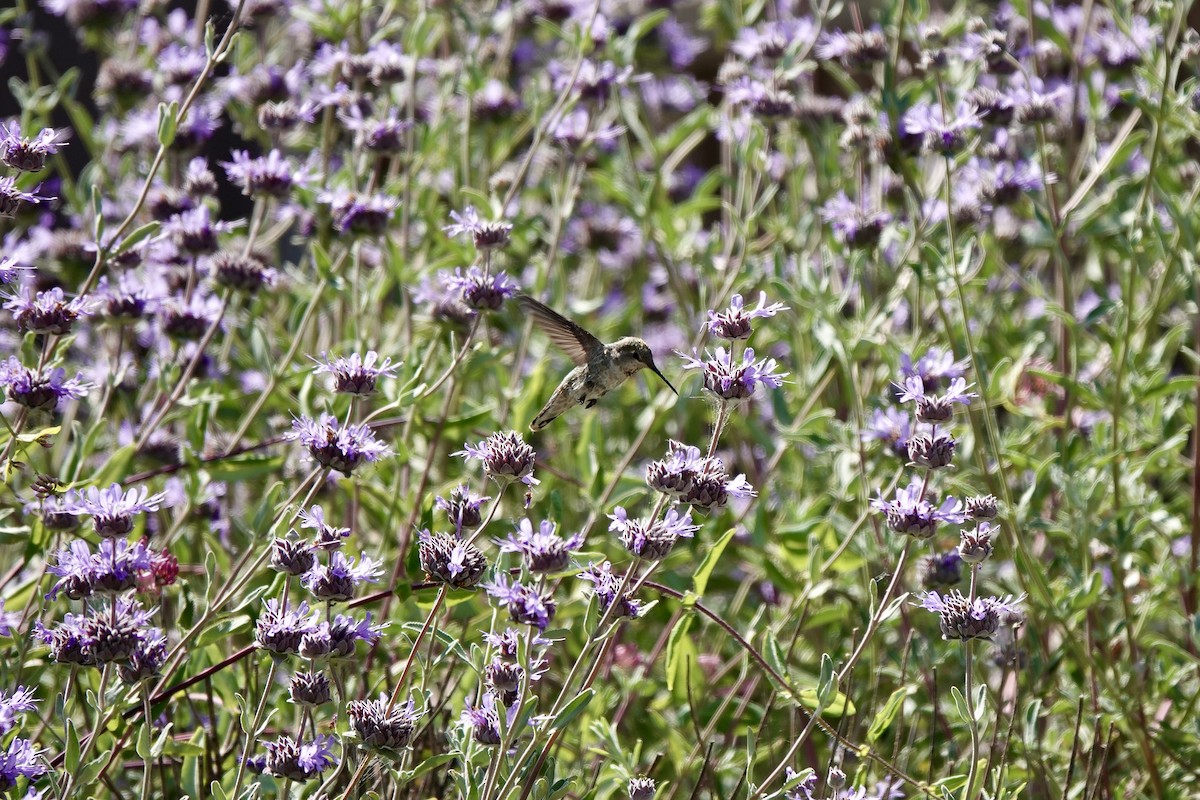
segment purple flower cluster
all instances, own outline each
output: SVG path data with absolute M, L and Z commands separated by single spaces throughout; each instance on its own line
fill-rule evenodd
M 669 444 L 666 458 L 651 463 L 647 469 L 647 483 L 652 488 L 699 510 L 710 510 L 724 507 L 731 498 L 746 499 L 757 494 L 743 475 L 730 477 L 721 458 L 702 456 L 700 449 L 671 440 Z
M 519 433 L 509 431 L 493 435 L 476 445 L 464 444 L 464 449 L 452 454 L 470 460 L 480 460 L 486 474 L 503 486 L 514 481 L 520 481 L 530 487 L 535 486 L 540 482 L 532 476 L 537 454 L 523 439 Z
M 294 420 L 292 430 L 285 434 L 285 438 L 298 442 L 306 448 L 311 458 L 317 463 L 348 476 L 362 464 L 375 462 L 390 452 L 387 445 L 378 440 L 370 427 L 363 424 L 342 424 L 332 415 L 323 412 L 317 419 L 304 417 Z
M 557 525 L 553 521 L 543 520 L 535 531 L 529 519 L 522 519 L 516 530 L 500 543 L 500 553 L 508 552 L 520 554 L 527 569 L 534 573 L 556 573 L 567 569 L 571 561 L 571 553 L 579 548 L 583 542 L 583 536 L 579 533 L 565 539 L 556 533 Z
M 759 385 L 770 388 L 778 388 L 783 385 L 783 379 L 788 373 L 778 372 L 775 359 L 764 359 L 756 361 L 754 350 L 748 347 L 742 352 L 740 363 L 736 361 L 731 351 L 718 347 L 713 355 L 706 351 L 704 360 L 678 353 L 684 360 L 684 368 L 701 370 L 704 378 L 704 388 L 726 402 L 738 402 L 748 400 Z

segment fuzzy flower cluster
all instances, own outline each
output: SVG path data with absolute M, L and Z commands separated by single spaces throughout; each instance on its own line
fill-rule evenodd
M 300 511 L 301 530 L 312 531 L 311 539 L 304 539 L 295 529 L 272 543 L 271 568 L 289 578 L 296 577 L 317 605 L 310 605 L 309 599 L 290 605 L 285 599 L 267 598 L 255 628 L 255 644 L 278 660 L 299 656 L 305 664 L 291 675 L 288 685 L 288 700 L 311 714 L 332 701 L 330 670 L 355 656 L 358 641 L 374 644 L 379 639 L 381 627 L 373 625 L 370 612 L 361 618 L 333 611 L 336 606 L 351 600 L 358 588 L 367 583 L 377 583 L 383 571 L 381 563 L 362 553 L 358 559 L 347 558 L 342 549 L 351 529 L 331 523 L 320 504 Z M 306 739 L 301 731 L 299 736 L 283 735 L 272 741 L 263 741 L 264 755 L 254 757 L 255 767 L 276 777 L 302 781 L 314 779 L 337 762 L 334 753 L 336 738 L 322 735 Z M 382 732 L 391 717 L 391 707 L 380 717 L 372 706 L 356 707 L 352 701 L 346 711 L 364 747 L 372 747 L 385 740 L 400 749 L 408 742 Z
M 704 456 L 698 448 L 672 440 L 668 445 L 666 458 L 651 463 L 647 468 L 646 479 L 650 487 L 694 508 L 707 511 L 724 507 L 731 498 L 745 499 L 757 494 L 742 473 L 730 477 L 721 458 Z

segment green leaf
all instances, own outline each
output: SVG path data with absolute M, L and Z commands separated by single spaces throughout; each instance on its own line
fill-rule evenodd
M 690 648 L 690 642 L 687 638 L 687 632 L 691 624 L 692 616 L 684 616 L 676 625 L 670 633 L 666 650 L 666 658 L 665 667 L 666 681 L 668 692 L 673 690 L 676 676 L 679 671 L 679 662 L 687 649 L 683 644 L 685 640 Z
M 207 469 L 211 480 L 233 483 L 251 480 L 277 472 L 284 462 L 284 455 L 270 457 L 256 456 L 225 460 L 208 465 Z
M 697 596 L 703 596 L 709 579 L 720 557 L 736 531 L 731 528 L 711 547 L 696 572 L 693 579 L 693 590 Z
M 866 737 L 866 743 L 872 743 L 878 740 L 890 725 L 903 705 L 904 700 L 908 693 L 908 687 L 902 687 L 894 691 L 883 706 L 876 714 L 870 725 Z
M 822 654 L 819 681 L 818 679 L 817 697 L 821 708 L 828 707 L 837 692 L 837 682 L 832 658 L 827 654 Z
M 130 444 L 116 450 L 90 478 L 90 483 L 98 486 L 105 487 L 115 482 L 120 482 L 127 474 L 129 465 L 134 455 L 134 444 Z
M 112 249 L 112 256 L 118 256 L 130 250 L 135 247 L 140 243 L 156 234 L 161 227 L 161 223 L 157 221 L 151 221 L 139 227 L 126 236 Z
M 550 729 L 555 730 L 563 728 L 583 711 L 595 695 L 595 690 L 590 687 L 581 692 L 566 705 L 554 718 L 549 725 Z
M 458 756 L 453 753 L 444 753 L 432 756 L 426 759 L 410 771 L 405 771 L 403 775 L 406 781 L 410 781 L 438 767 L 455 760 Z
M 61 432 L 61 426 L 57 425 L 44 428 L 34 431 L 18 434 L 17 441 L 23 443 L 33 443 L 43 438 L 55 435 Z
M 74 724 L 68 717 L 65 721 L 65 734 L 66 742 L 64 754 L 64 771 L 69 774 L 74 774 L 79 766 L 80 756 L 80 742 Z
M 856 713 L 856 708 L 841 691 L 836 692 L 827 705 L 821 706 L 818 700 L 818 692 L 816 688 L 801 690 L 797 692 L 798 698 L 802 705 L 813 710 L 820 708 L 822 715 L 835 718 L 845 715 L 852 715 Z
M 179 105 L 177 101 L 172 101 L 168 104 L 160 102 L 158 106 L 158 116 L 157 137 L 160 147 L 169 148 L 173 142 L 175 137 L 178 123 L 178 115 Z

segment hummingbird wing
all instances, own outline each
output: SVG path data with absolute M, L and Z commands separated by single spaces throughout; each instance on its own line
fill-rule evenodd
M 518 304 L 532 315 L 532 319 L 558 347 L 562 349 L 575 364 L 581 366 L 587 364 L 591 355 L 602 352 L 604 345 L 596 337 L 574 322 L 564 317 L 545 305 L 527 295 L 522 294 L 517 296 Z

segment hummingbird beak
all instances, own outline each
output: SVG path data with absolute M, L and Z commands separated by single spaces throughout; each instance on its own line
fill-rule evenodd
M 672 391 L 674 393 L 678 396 L 678 393 L 676 389 L 657 367 L 655 364 L 651 363 L 647 365 L 649 369 L 661 378 Z

